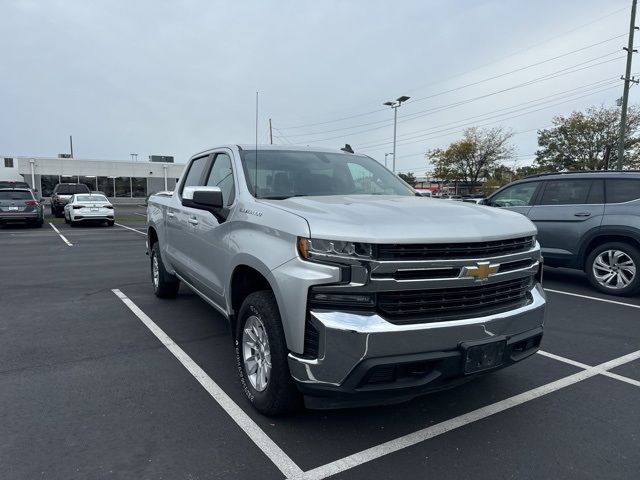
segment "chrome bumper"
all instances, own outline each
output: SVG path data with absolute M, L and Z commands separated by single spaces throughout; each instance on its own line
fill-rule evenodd
M 531 290 L 532 300 L 528 305 L 514 310 L 488 316 L 459 320 L 407 325 L 398 325 L 390 323 L 377 314 L 359 314 L 329 311 L 310 311 L 310 318 L 319 333 L 318 359 L 309 359 L 290 352 L 288 359 L 290 371 L 296 381 L 309 385 L 339 387 L 354 369 L 365 360 L 382 357 L 452 351 L 458 351 L 461 342 L 487 339 L 496 336 L 510 337 L 540 328 L 544 325 L 545 295 L 540 283 Z

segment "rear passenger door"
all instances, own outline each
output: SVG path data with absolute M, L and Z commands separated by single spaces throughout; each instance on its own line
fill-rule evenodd
M 562 178 L 545 181 L 543 189 L 536 203 L 531 209 L 528 216 L 536 225 L 538 229 L 538 240 L 541 246 L 543 255 L 549 263 L 561 266 L 575 266 L 581 241 L 587 233 L 600 228 L 604 212 L 604 181 L 600 179 L 576 178 Z

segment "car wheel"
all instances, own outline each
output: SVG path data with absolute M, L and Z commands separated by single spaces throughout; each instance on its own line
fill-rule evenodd
M 115 223 L 115 221 L 107 221 L 107 226 L 109 227 L 113 227 Z
M 635 247 L 629 244 L 621 242 L 610 242 L 597 247 L 589 254 L 586 264 L 585 270 L 591 284 L 600 291 L 611 295 L 626 296 L 632 295 L 640 289 L 640 275 L 638 271 L 640 267 L 640 251 Z
M 65 224 L 69 224 L 70 223 L 70 219 L 68 218 L 66 214 L 63 215 L 64 217 Z
M 280 316 L 275 297 L 271 291 L 261 291 L 250 294 L 244 301 L 238 315 L 238 330 L 236 336 L 236 358 L 241 382 L 246 396 L 256 409 L 266 415 L 277 415 L 294 411 L 300 404 L 301 397 L 290 374 L 287 358 L 288 353 Z
M 35 228 L 42 228 L 44 222 L 43 219 L 40 219 L 38 220 L 31 225 Z
M 169 274 L 166 270 L 161 257 L 159 244 L 157 241 L 152 247 L 150 256 L 151 268 L 151 277 L 155 295 L 160 298 L 175 298 L 178 292 L 180 281 L 173 275 Z

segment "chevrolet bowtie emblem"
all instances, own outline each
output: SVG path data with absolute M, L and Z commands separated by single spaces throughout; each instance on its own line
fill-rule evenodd
M 496 273 L 499 269 L 500 265 L 498 264 L 490 264 L 490 262 L 477 262 L 476 266 L 470 266 L 464 267 L 463 276 L 470 276 L 474 278 L 479 281 L 487 280 L 489 276 Z

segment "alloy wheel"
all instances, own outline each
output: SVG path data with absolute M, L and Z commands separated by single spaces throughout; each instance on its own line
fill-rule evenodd
M 626 252 L 616 249 L 602 251 L 594 260 L 592 268 L 594 277 L 599 284 L 606 288 L 616 290 L 624 288 L 631 284 L 635 278 L 636 272 L 636 266 L 632 258 Z
M 268 337 L 263 322 L 257 316 L 253 315 L 247 319 L 244 328 L 242 338 L 242 350 L 245 369 L 248 378 L 254 389 L 261 392 L 267 388 L 268 383 L 272 366 L 270 349 Z

